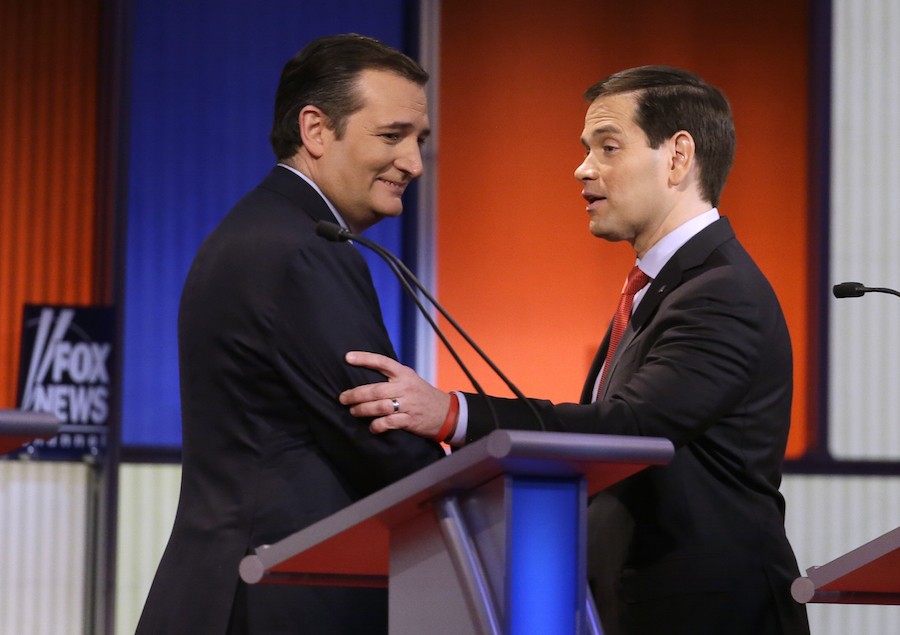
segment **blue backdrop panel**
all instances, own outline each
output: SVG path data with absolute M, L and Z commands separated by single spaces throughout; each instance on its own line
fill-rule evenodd
M 404 48 L 404 2 L 400 0 L 216 0 L 134 0 L 126 282 L 125 296 L 122 435 L 125 445 L 181 445 L 177 355 L 177 308 L 183 282 L 197 247 L 235 201 L 256 184 L 275 163 L 268 141 L 276 85 L 283 64 L 310 40 L 325 34 L 357 32 L 373 36 L 399 48 Z M 401 296 L 387 268 L 372 264 L 387 323 L 396 346 L 400 347 Z M 385 221 L 366 234 L 397 253 L 401 244 L 401 222 Z

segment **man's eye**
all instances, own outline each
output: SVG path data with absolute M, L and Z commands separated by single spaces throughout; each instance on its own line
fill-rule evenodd
M 391 142 L 395 142 L 399 141 L 401 137 L 398 133 L 383 133 L 381 136 L 386 140 Z
M 603 145 L 602 148 L 604 152 L 609 153 L 613 152 L 618 149 L 616 146 L 608 145 Z

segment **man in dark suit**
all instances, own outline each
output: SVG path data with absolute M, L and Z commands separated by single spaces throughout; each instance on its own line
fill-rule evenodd
M 181 494 L 173 531 L 153 584 L 137 631 L 138 635 L 313 634 L 386 633 L 387 599 L 385 590 L 243 584 L 238 575 L 239 560 L 254 547 L 279 540 L 443 456 L 439 444 L 399 430 L 377 438 L 335 401 L 342 389 L 381 378 L 377 373 L 343 364 L 343 353 L 350 348 L 364 348 L 394 356 L 366 263 L 352 244 L 332 244 L 314 234 L 318 220 L 340 223 L 355 233 L 402 211 L 401 196 L 408 183 L 422 173 L 421 145 L 429 133 L 424 86 L 428 74 L 413 60 L 371 38 L 349 35 L 323 38 L 310 44 L 285 65 L 277 92 L 271 142 L 279 162 L 259 186 L 238 202 L 201 246 L 185 283 L 179 313 L 179 346 L 183 424 L 183 466 Z
M 574 174 L 583 185 L 592 234 L 610 241 L 629 240 L 637 254 L 637 267 L 626 284 L 618 317 L 604 339 L 584 387 L 581 404 L 558 404 L 532 399 L 549 431 L 667 437 L 677 449 L 670 465 L 648 469 L 594 498 L 589 511 L 589 574 L 606 632 L 631 634 L 680 633 L 686 635 L 764 635 L 809 633 L 804 607 L 793 602 L 788 587 L 799 571 L 784 531 L 784 501 L 778 490 L 789 428 L 792 391 L 791 345 L 783 315 L 772 288 L 715 207 L 734 158 L 734 126 L 725 96 L 694 74 L 668 67 L 642 67 L 616 73 L 590 88 L 582 140 L 587 155 Z M 355 415 L 372 417 L 371 430 L 407 429 L 428 437 L 444 437 L 455 446 L 478 439 L 496 427 L 487 404 L 492 406 L 501 427 L 538 427 L 523 401 L 437 391 L 406 368 L 380 355 L 348 353 L 349 362 L 381 371 L 391 383 L 358 387 L 340 396 Z M 397 414 L 385 408 L 385 397 L 399 398 L 404 407 Z M 463 400 L 462 416 L 447 416 L 452 401 Z

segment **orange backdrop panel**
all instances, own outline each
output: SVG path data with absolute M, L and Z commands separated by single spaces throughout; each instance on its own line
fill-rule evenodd
M 14 407 L 18 369 L 22 306 L 26 302 L 87 304 L 95 299 L 92 278 L 94 236 L 98 38 L 98 3 L 94 0 L 31 0 L 27 2 L 0 2 L 0 123 L 0 407 Z
M 579 140 L 586 105 L 581 96 L 589 85 L 618 69 L 645 64 L 668 64 L 691 69 L 722 89 L 733 103 L 738 139 L 736 163 L 719 207 L 772 283 L 782 303 L 792 335 L 795 358 L 795 398 L 789 454 L 796 457 L 807 445 L 808 340 L 807 187 L 808 8 L 805 1 L 763 0 L 686 0 L 675 5 L 659 0 L 625 3 L 608 0 L 486 0 L 444 2 L 441 17 L 439 216 L 437 221 L 438 291 L 443 303 L 526 394 L 562 401 L 577 400 L 591 360 L 611 318 L 617 296 L 634 256 L 628 243 L 609 244 L 592 237 L 574 171 L 584 156 Z M 469 386 L 446 351 L 440 350 L 437 382 L 445 389 Z M 509 394 L 487 369 L 467 355 L 475 374 L 489 392 Z

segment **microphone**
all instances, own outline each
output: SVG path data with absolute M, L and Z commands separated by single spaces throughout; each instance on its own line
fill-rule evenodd
M 361 236 L 354 234 L 334 223 L 319 220 L 316 227 L 316 234 L 333 242 L 354 241 L 372 250 L 386 262 L 436 334 L 441 340 L 480 396 L 485 397 L 496 429 L 500 427 L 492 404 L 479 384 L 456 352 L 412 288 L 411 282 L 445 318 L 479 356 L 504 383 L 518 399 L 524 402 L 537 422 L 541 431 L 547 431 L 544 422 L 534 406 L 467 333 L 398 257 L 375 242 Z
M 334 242 L 347 241 L 351 239 L 352 233 L 337 224 L 326 221 L 318 221 L 316 228 L 316 234 Z
M 444 344 L 479 394 L 484 395 L 483 389 L 471 373 L 448 341 L 418 297 L 411 287 L 409 281 L 400 270 L 398 263 L 402 265 L 401 261 L 388 251 L 376 243 L 361 236 L 354 235 L 348 230 L 334 223 L 326 221 L 319 221 L 316 227 L 316 234 L 333 242 L 345 242 L 354 240 L 371 249 L 385 261 L 406 291 L 414 301 L 420 311 Z M 414 280 L 419 289 L 424 289 L 419 280 Z
M 885 293 L 900 296 L 900 292 L 889 288 L 865 287 L 862 283 L 856 282 L 843 282 L 833 286 L 833 295 L 837 298 L 860 297 L 866 293 L 873 292 Z

